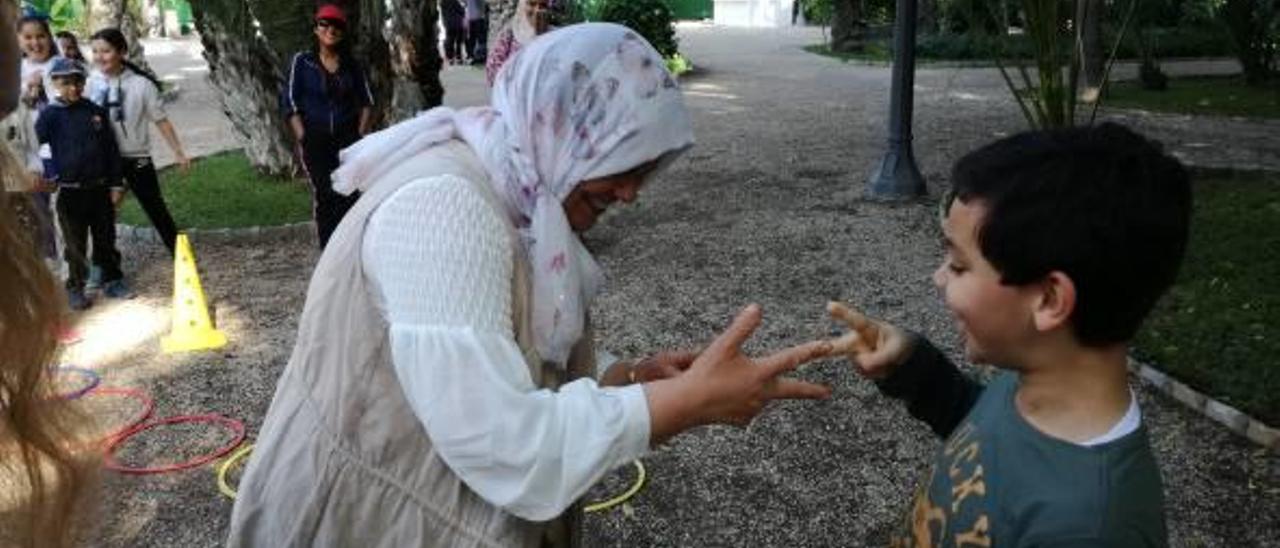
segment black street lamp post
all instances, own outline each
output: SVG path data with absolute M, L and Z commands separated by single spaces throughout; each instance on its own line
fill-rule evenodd
M 894 61 L 892 71 L 888 149 L 871 178 L 867 193 L 872 199 L 891 200 L 905 200 L 925 195 L 927 191 L 924 179 L 919 170 L 912 149 L 912 125 L 914 86 L 917 0 L 898 0 L 896 10 Z

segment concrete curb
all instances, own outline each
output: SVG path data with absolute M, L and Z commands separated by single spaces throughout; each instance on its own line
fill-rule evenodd
M 1228 405 L 1199 392 L 1156 368 L 1130 357 L 1129 367 L 1142 381 L 1197 412 L 1224 426 L 1231 431 L 1252 441 L 1273 453 L 1280 454 L 1280 429 L 1274 428 Z
M 243 242 L 252 243 L 313 236 L 316 228 L 312 221 L 296 223 L 276 226 L 258 226 L 238 228 L 201 229 L 197 228 L 182 230 L 195 243 L 222 243 Z M 116 228 L 118 241 L 122 243 L 135 244 L 160 244 L 159 236 L 151 226 L 135 226 L 117 223 Z

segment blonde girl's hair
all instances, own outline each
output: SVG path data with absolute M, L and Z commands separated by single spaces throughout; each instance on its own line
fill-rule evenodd
M 85 520 L 79 520 L 86 496 L 95 489 L 98 464 L 97 450 L 78 434 L 85 431 L 86 419 L 73 408 L 73 403 L 56 395 L 52 365 L 57 347 L 56 332 L 66 323 L 64 298 L 58 284 L 36 252 L 30 236 L 16 221 L 14 200 L 31 200 L 29 193 L 0 193 L 0 392 L 0 546 L 73 546 Z M 28 176 L 7 146 L 0 144 L 0 177 L 7 178 Z

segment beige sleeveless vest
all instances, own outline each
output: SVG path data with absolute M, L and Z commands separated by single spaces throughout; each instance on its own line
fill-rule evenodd
M 575 546 L 580 513 L 576 507 L 548 523 L 527 522 L 489 504 L 468 488 L 440 458 L 405 397 L 391 363 L 388 328 L 362 273 L 361 251 L 367 220 L 387 196 L 415 179 L 453 173 L 470 182 L 507 219 L 489 185 L 488 177 L 469 147 L 453 141 L 393 170 L 362 196 L 334 233 L 312 276 L 292 358 L 281 377 L 240 486 L 231 521 L 228 545 L 261 547 L 312 546 L 367 548 L 417 546 Z M 516 278 L 513 283 L 513 326 L 535 383 L 548 389 L 595 371 L 590 331 L 575 349 L 567 372 L 540 361 L 533 350 L 529 313 L 528 263 L 512 226 Z

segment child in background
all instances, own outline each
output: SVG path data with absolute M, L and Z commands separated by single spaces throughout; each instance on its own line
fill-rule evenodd
M 1026 133 L 996 142 L 962 158 L 953 170 L 951 195 L 944 202 L 945 259 L 933 276 L 964 336 L 966 357 L 972 362 L 992 364 L 1004 370 L 983 386 L 966 376 L 926 340 L 832 302 L 828 310 L 853 330 L 833 344 L 887 395 L 905 400 L 909 411 L 946 440 L 919 488 L 893 546 L 1085 546 L 1138 547 L 1167 545 L 1161 478 L 1134 395 L 1128 386 L 1127 345 L 1159 297 L 1173 283 L 1187 242 L 1191 197 L 1188 175 L 1178 161 L 1138 134 L 1112 123 L 1097 127 Z
M 44 177 L 50 152 L 41 146 L 35 136 L 35 126 L 39 111 L 58 95 L 48 75 L 49 69 L 58 58 L 47 17 L 32 8 L 24 8 L 16 28 L 23 57 L 21 65 L 21 106 L 11 115 L 17 117 L 6 137 L 29 174 L 30 182 L 22 187 L 33 192 L 32 219 L 37 222 L 38 244 L 46 260 L 56 266 L 58 252 L 58 238 L 51 206 L 52 183 Z M 60 266 L 51 269 L 56 273 L 61 271 Z
M 89 234 L 93 236 L 93 262 L 103 273 L 103 294 L 112 298 L 130 298 L 134 295 L 125 283 L 115 242 L 115 214 L 112 193 L 123 193 L 123 188 L 117 188 L 121 177 L 122 161 L 108 119 L 107 111 L 82 97 L 86 75 L 80 64 L 68 59 L 59 59 L 51 67 L 50 74 L 59 90 L 60 98 L 41 111 L 36 127 L 38 140 L 51 148 L 54 179 L 58 185 L 57 209 L 66 249 L 64 255 L 69 272 L 66 282 L 69 304 L 73 310 L 84 310 L 93 304 L 84 292 L 88 269 L 86 249 Z
M 164 200 L 152 158 L 149 125 L 154 124 L 173 152 L 177 164 L 185 173 L 190 167 L 190 162 L 167 115 L 160 97 L 160 84 L 154 75 L 137 67 L 125 59 L 129 48 L 124 35 L 119 29 L 109 28 L 96 32 L 92 38 L 93 55 L 98 69 L 89 80 L 87 96 L 98 105 L 108 110 L 110 122 L 123 159 L 123 175 L 127 183 L 171 254 L 175 251 L 177 228 Z
M 78 40 L 74 33 L 67 31 L 60 31 L 56 33 L 57 45 L 63 57 L 76 61 L 82 64 L 86 63 L 86 59 L 79 48 Z

